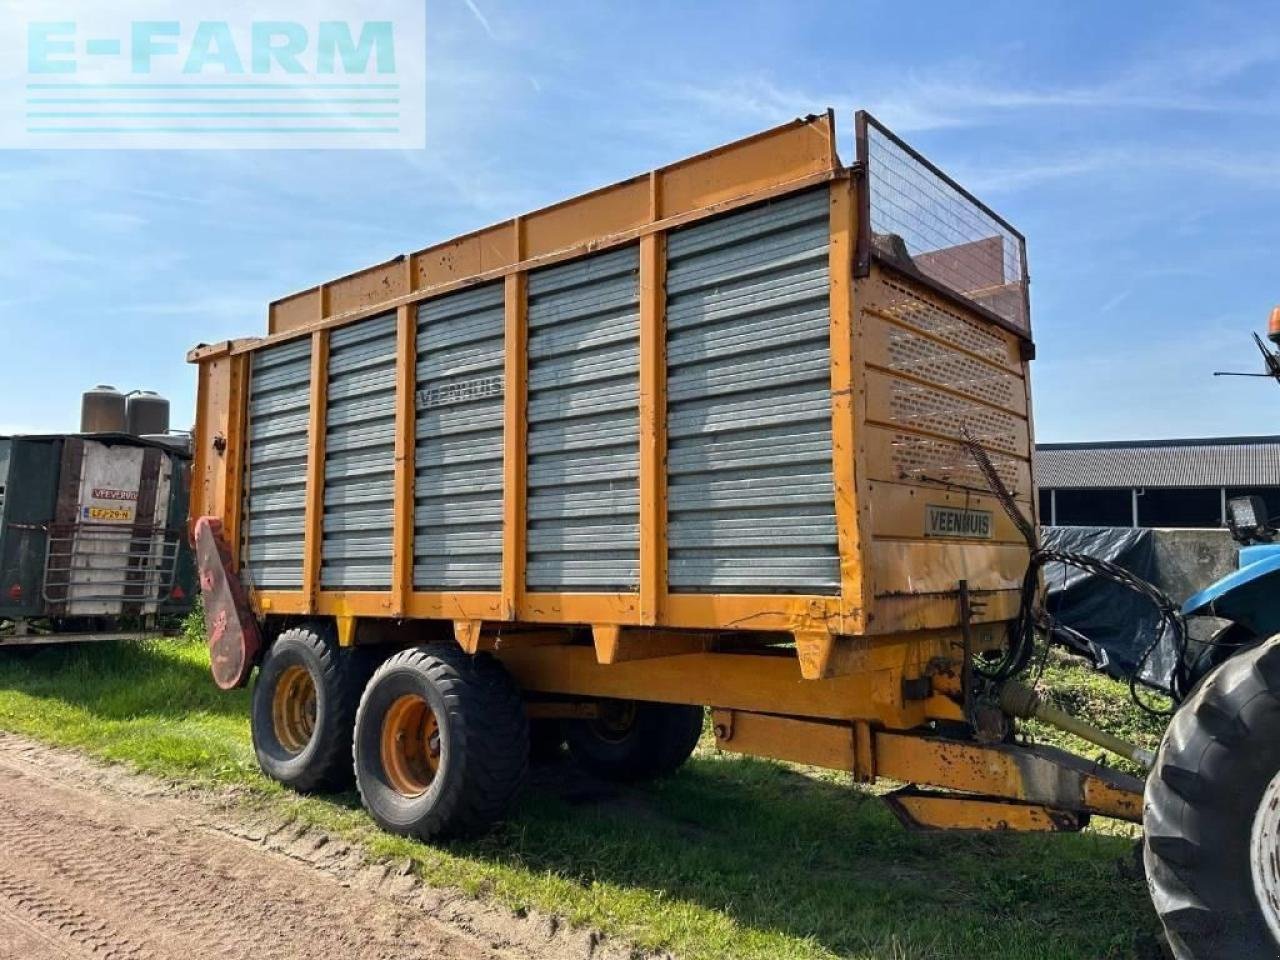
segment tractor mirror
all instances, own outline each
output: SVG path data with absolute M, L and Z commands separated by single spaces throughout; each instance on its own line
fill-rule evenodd
M 1273 532 L 1269 525 L 1266 504 L 1262 497 L 1254 495 L 1229 499 L 1227 506 L 1227 519 L 1229 529 L 1236 540 L 1246 543 L 1255 539 L 1268 536 Z

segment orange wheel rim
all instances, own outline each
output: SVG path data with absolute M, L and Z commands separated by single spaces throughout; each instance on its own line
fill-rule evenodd
M 383 721 L 381 735 L 381 761 L 390 785 L 399 794 L 406 797 L 420 796 L 428 790 L 439 768 L 441 756 L 440 728 L 436 716 L 424 698 L 407 693 L 393 702 Z
M 636 704 L 632 701 L 609 700 L 599 703 L 599 713 L 593 723 L 594 730 L 601 739 L 611 742 L 621 742 L 629 736 L 636 719 Z
M 274 732 L 279 743 L 291 754 L 300 753 L 310 741 L 315 731 L 317 712 L 317 693 L 315 684 L 308 670 L 301 665 L 294 665 L 286 668 L 279 678 L 272 699 L 272 716 Z

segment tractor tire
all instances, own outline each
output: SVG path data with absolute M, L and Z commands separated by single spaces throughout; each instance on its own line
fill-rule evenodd
M 1230 659 L 1209 674 L 1172 719 L 1148 779 L 1144 815 L 1144 864 L 1151 896 L 1176 960 L 1272 960 L 1280 954 L 1280 640 L 1279 636 Z
M 1200 682 L 1221 664 L 1265 638 L 1259 637 L 1250 630 L 1238 624 L 1230 623 L 1215 631 L 1204 641 L 1189 638 L 1184 655 L 1184 670 L 1186 678 L 1186 693 L 1193 691 Z
M 354 752 L 357 784 L 364 807 L 385 830 L 426 840 L 481 834 L 509 813 L 526 779 L 529 760 L 529 729 L 519 688 L 499 661 L 486 653 L 470 656 L 452 644 L 440 643 L 411 648 L 391 657 L 377 670 L 362 696 L 355 721 Z
M 615 781 L 643 781 L 671 775 L 690 757 L 702 733 L 704 712 L 703 707 L 648 702 L 611 700 L 601 702 L 601 715 L 594 719 L 569 721 L 564 724 L 570 755 L 587 771 L 603 779 Z
M 298 792 L 338 791 L 349 788 L 354 780 L 350 747 L 352 727 L 361 691 L 376 659 L 371 651 L 341 648 L 328 625 L 313 624 L 284 631 L 267 650 L 253 686 L 251 713 L 251 734 L 258 762 L 265 775 Z

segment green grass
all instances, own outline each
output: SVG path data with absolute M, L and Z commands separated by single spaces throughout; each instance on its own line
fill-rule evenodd
M 0 654 L 0 727 L 159 775 L 231 789 L 242 801 L 340 833 L 380 856 L 410 859 L 425 881 L 492 898 L 515 910 L 535 908 L 687 960 L 733 957 L 784 960 L 819 958 L 1065 960 L 1147 957 L 1157 927 L 1141 881 L 1131 874 L 1132 839 L 1103 832 L 1044 837 L 907 834 L 871 794 L 795 767 L 717 755 L 706 747 L 675 777 L 662 783 L 620 790 L 584 780 L 567 767 L 540 772 L 513 820 L 482 841 L 430 846 L 380 833 L 350 796 L 299 799 L 260 777 L 249 742 L 247 692 L 220 693 L 209 680 L 205 647 L 191 639 L 136 645 L 110 644 Z M 1124 690 L 1061 662 L 1052 667 L 1095 702 L 1118 706 Z
M 1084 719 L 1123 739 L 1153 751 L 1157 748 L 1168 719 L 1145 712 L 1133 703 L 1126 686 L 1095 670 L 1088 668 L 1082 659 L 1056 651 L 1051 652 L 1037 688 L 1054 704 L 1072 715 Z M 1090 758 L 1096 758 L 1128 773 L 1145 776 L 1145 772 L 1136 764 L 1114 756 L 1078 738 L 1037 722 L 1023 726 L 1035 741 L 1052 744 Z M 1170 700 L 1149 690 L 1139 690 L 1143 702 L 1153 709 L 1163 710 L 1169 706 Z

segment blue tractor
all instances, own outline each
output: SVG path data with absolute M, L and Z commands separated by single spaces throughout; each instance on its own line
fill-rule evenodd
M 1228 503 L 1229 526 L 1240 547 L 1238 569 L 1187 600 L 1181 611 L 1183 617 L 1217 617 L 1228 622 L 1201 642 L 1189 644 L 1182 668 L 1183 699 L 1167 730 L 1146 784 L 1144 856 L 1148 885 L 1177 960 L 1274 958 L 1280 955 L 1280 548 L 1276 528 L 1262 497 L 1242 497 Z M 1247 374 L 1280 380 L 1280 356 L 1255 335 L 1266 362 L 1265 373 Z M 1280 347 L 1280 310 L 1271 315 L 1269 340 Z

